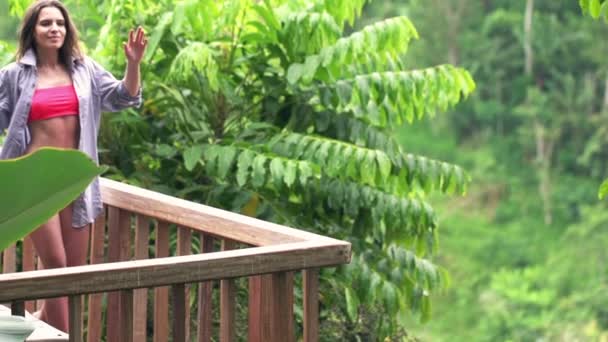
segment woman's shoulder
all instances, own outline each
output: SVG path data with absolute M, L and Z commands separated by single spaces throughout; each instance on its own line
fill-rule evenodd
M 20 71 L 22 69 L 22 65 L 19 63 L 15 62 L 11 62 L 0 69 L 0 73 L 11 73 Z
M 9 82 L 12 80 L 16 80 L 19 74 L 23 67 L 20 63 L 14 62 L 13 62 L 9 64 L 4 66 L 5 67 L 0 68 L 0 78 L 4 82 Z

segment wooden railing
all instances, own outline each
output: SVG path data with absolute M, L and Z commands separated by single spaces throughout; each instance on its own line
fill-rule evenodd
M 13 312 L 35 311 L 37 299 L 68 296 L 70 309 L 70 341 L 83 341 L 86 326 L 86 341 L 101 341 L 104 335 L 106 341 L 146 341 L 149 335 L 156 342 L 193 340 L 191 334 L 196 334 L 196 341 L 211 341 L 213 335 L 219 335 L 220 341 L 234 341 L 237 329 L 245 330 L 236 323 L 237 277 L 249 277 L 248 289 L 247 336 L 248 341 L 295 341 L 294 304 L 294 271 L 302 271 L 303 313 L 303 341 L 317 341 L 319 336 L 318 315 L 318 270 L 322 267 L 344 264 L 350 261 L 350 243 L 271 223 L 168 196 L 102 178 L 102 194 L 107 212 L 95 222 L 91 230 L 90 265 L 46 270 L 36 270 L 36 259 L 30 239 L 23 240 L 21 255 L 17 255 L 15 246 L 3 251 L 2 266 L 4 274 L 0 275 L 0 303 L 12 303 Z M 214 281 L 219 281 L 219 319 L 214 318 Z M 170 256 L 170 236 L 177 236 L 174 256 Z M 196 288 L 197 303 L 190 306 L 190 296 Z M 102 298 L 107 295 L 107 305 Z

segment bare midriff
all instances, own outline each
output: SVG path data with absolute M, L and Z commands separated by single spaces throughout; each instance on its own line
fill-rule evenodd
M 26 153 L 31 153 L 43 147 L 51 147 L 69 149 L 78 149 L 79 127 L 78 115 L 68 115 L 42 120 L 34 121 L 30 122 L 29 126 L 32 139 L 26 150 Z

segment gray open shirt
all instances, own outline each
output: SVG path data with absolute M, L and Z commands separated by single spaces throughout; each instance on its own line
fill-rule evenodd
M 72 60 L 72 79 L 79 103 L 79 114 L 80 132 L 79 149 L 85 153 L 98 164 L 97 140 L 101 113 L 118 111 L 131 107 L 139 107 L 142 102 L 141 88 L 136 96 L 130 96 L 123 83 L 89 57 Z M 30 141 L 30 133 L 27 123 L 33 95 L 36 87 L 37 79 L 36 57 L 34 51 L 29 49 L 19 61 L 10 64 L 0 70 L 0 133 L 8 128 L 8 132 L 0 154 L 0 159 L 16 158 L 23 155 Z M 97 177 L 74 202 L 72 226 L 81 227 L 92 222 L 104 210 Z

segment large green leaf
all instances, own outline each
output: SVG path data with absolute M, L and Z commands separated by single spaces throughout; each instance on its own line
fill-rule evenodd
M 70 203 L 89 185 L 93 178 L 106 170 L 95 165 L 93 161 L 81 152 L 73 150 L 63 150 L 51 148 L 44 148 L 30 155 L 16 159 L 0 161 L 0 188 L 2 192 L 0 198 L 0 250 L 4 249 L 14 242 L 28 234 Z

